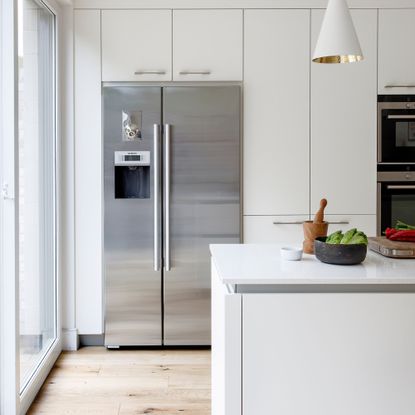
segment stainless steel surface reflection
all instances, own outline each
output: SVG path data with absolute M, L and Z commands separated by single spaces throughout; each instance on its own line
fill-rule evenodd
M 105 344 L 109 346 L 130 345 L 210 345 L 210 256 L 208 246 L 212 243 L 238 243 L 240 239 L 240 86 L 173 86 L 164 88 L 149 86 L 104 86 L 104 199 L 105 299 Z M 140 171 L 115 171 L 129 166 L 114 166 L 114 151 L 151 151 L 151 166 L 139 166 Z M 122 141 L 121 127 L 123 111 L 142 113 L 141 141 Z M 141 191 L 136 186 L 148 186 L 151 192 Z M 156 165 L 159 183 L 154 183 Z M 154 151 L 159 151 L 159 158 L 155 157 Z
M 151 158 L 150 173 L 150 198 L 145 199 L 133 198 L 115 198 L 114 165 L 114 152 L 131 150 L 153 151 L 153 140 L 154 124 L 160 122 L 161 106 L 161 87 L 119 87 L 115 88 L 104 88 L 104 245 L 105 255 L 105 342 L 106 346 L 131 345 L 161 345 L 162 326 L 161 311 L 161 272 L 154 271 L 153 260 L 154 236 L 153 231 L 154 209 L 153 211 L 154 185 L 153 153 Z M 142 128 L 142 141 L 136 142 L 123 141 L 122 132 L 122 111 L 143 111 Z
M 170 124 L 171 167 L 170 222 L 170 270 L 164 273 L 164 343 L 168 345 L 193 344 L 210 344 L 210 257 L 208 247 L 210 243 L 239 243 L 240 228 L 239 169 L 240 158 L 239 103 L 239 87 L 169 87 L 164 89 L 164 123 Z

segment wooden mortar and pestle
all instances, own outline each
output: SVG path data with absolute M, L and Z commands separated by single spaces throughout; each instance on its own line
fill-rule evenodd
M 304 253 L 310 254 L 314 254 L 314 240 L 318 237 L 323 237 L 327 236 L 328 228 L 328 223 L 324 221 L 324 210 L 327 205 L 327 199 L 321 199 L 320 203 L 320 207 L 316 214 L 313 221 L 307 221 L 303 223 L 304 239 L 303 245 L 303 249 Z

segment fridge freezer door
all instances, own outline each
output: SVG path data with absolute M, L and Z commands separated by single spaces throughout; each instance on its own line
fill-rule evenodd
M 105 346 L 142 345 L 162 345 L 162 323 L 161 270 L 155 271 L 162 260 L 160 255 L 157 261 L 155 254 L 156 242 L 161 243 L 161 233 L 154 235 L 154 229 L 161 230 L 161 206 L 155 207 L 155 168 L 154 139 L 157 131 L 153 125 L 161 123 L 161 87 L 104 86 L 103 91 L 103 111 L 104 133 L 103 143 L 104 161 L 104 234 L 105 322 Z M 150 155 L 150 165 L 144 162 L 142 166 L 114 166 L 114 151 L 142 152 L 146 156 Z M 140 130 L 132 139 L 125 140 L 125 128 Z M 126 113 L 131 115 L 130 125 L 126 125 Z M 160 223 L 154 224 L 158 216 Z
M 170 171 L 164 173 L 166 190 L 166 180 L 170 182 L 170 206 L 164 206 L 164 218 L 170 216 L 169 229 L 165 227 L 164 244 L 165 252 L 170 258 L 170 270 L 164 269 L 164 345 L 210 345 L 210 264 L 209 243 L 240 243 L 240 86 L 206 86 L 164 87 L 163 100 L 164 123 L 170 126 L 164 130 L 170 138 L 170 154 L 165 153 L 164 158 L 170 157 Z M 166 151 L 166 134 L 164 134 L 164 148 Z

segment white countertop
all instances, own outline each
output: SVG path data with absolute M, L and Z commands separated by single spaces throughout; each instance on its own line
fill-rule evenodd
M 223 244 L 221 245 L 210 245 L 210 250 L 220 278 L 224 284 L 277 284 L 282 285 L 305 284 L 415 284 L 415 260 L 409 259 L 390 259 L 369 251 L 366 259 L 361 265 L 344 266 L 324 264 L 311 255 L 303 255 L 302 261 L 286 261 L 281 259 L 280 254 L 281 245 L 237 244 Z

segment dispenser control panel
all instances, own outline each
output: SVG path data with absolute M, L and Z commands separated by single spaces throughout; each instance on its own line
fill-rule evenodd
M 146 166 L 150 165 L 150 151 L 114 151 L 114 162 L 115 166 Z

